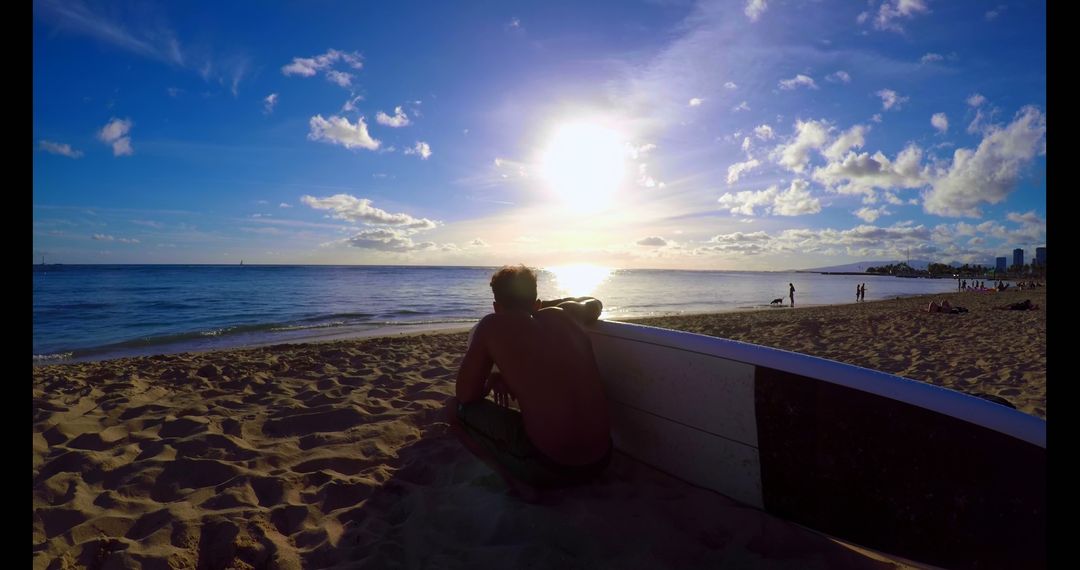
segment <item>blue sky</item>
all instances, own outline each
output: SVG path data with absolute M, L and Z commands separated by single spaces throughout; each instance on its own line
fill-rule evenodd
M 1029 257 L 1046 241 L 1046 11 L 1044 2 L 755 0 L 688 2 L 659 0 L 635 2 L 153 3 L 38 0 L 34 4 L 33 149 L 34 261 L 69 263 L 340 263 L 481 265 L 590 263 L 613 267 L 777 270 L 906 257 L 987 264 L 1021 246 Z

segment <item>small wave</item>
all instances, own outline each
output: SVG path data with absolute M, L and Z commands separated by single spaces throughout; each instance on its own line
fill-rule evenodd
M 325 328 L 330 328 L 343 326 L 347 325 L 345 321 L 333 321 L 331 322 L 325 322 L 306 325 L 289 325 L 270 328 L 269 330 L 273 332 L 280 332 Z
M 480 318 L 452 318 L 450 319 L 433 319 L 421 320 L 399 321 L 377 321 L 369 324 L 384 326 L 407 326 L 418 325 L 441 324 L 474 323 Z
M 75 353 L 71 352 L 63 352 L 61 353 L 51 354 L 37 355 L 33 355 L 33 361 L 42 361 L 65 360 L 73 357 Z

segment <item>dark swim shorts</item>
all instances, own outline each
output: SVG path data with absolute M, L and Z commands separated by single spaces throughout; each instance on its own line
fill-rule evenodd
M 457 414 L 467 432 L 496 457 L 497 461 L 516 478 L 537 487 L 554 487 L 575 485 L 585 483 L 597 477 L 610 463 L 612 451 L 611 445 L 603 458 L 594 463 L 580 466 L 562 465 L 547 457 L 536 448 L 527 437 L 521 413 L 499 405 L 487 399 L 465 404 L 458 404 Z

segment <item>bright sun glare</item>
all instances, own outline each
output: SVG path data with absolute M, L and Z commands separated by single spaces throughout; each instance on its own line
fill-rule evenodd
M 611 205 L 614 194 L 623 180 L 627 164 L 627 153 L 624 139 L 617 131 L 594 122 L 580 121 L 565 123 L 559 126 L 548 143 L 541 160 L 541 173 L 553 192 L 568 206 L 577 211 L 592 212 L 605 209 Z
M 612 274 L 612 269 L 590 264 L 576 264 L 563 266 L 547 267 L 546 270 L 554 274 L 555 284 L 559 291 L 573 297 L 595 295 L 596 289 Z

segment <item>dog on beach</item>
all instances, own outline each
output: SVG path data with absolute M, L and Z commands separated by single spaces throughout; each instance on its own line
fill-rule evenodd
M 770 304 L 773 305 L 783 305 L 783 298 L 778 298 L 773 300 Z

